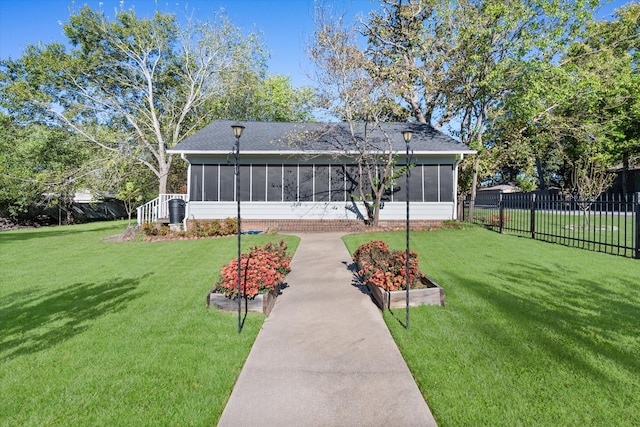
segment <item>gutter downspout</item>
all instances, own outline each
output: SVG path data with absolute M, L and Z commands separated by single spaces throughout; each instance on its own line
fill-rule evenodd
M 183 229 L 186 233 L 187 227 L 189 215 L 189 210 L 190 206 L 189 201 L 191 173 L 191 163 L 187 160 L 184 152 L 179 155 L 182 159 L 188 162 L 187 179 L 187 191 L 185 207 L 185 216 L 183 220 Z
M 455 186 L 454 195 L 453 193 L 454 200 L 452 216 L 453 220 L 457 220 L 458 218 L 458 191 L 457 193 L 458 187 L 458 170 L 459 164 L 463 161 L 464 157 L 464 153 L 460 153 L 460 158 L 456 161 L 454 171 L 454 178 Z

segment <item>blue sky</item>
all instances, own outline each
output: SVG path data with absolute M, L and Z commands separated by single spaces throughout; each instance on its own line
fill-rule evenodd
M 193 15 L 202 20 L 212 17 L 214 12 L 223 9 L 234 25 L 241 28 L 247 33 L 251 31 L 259 31 L 263 33 L 262 39 L 271 53 L 268 70 L 273 73 L 289 75 L 296 87 L 313 83 L 307 77 L 309 67 L 305 52 L 305 45 L 313 30 L 312 14 L 314 6 L 314 0 L 123 0 L 0 0 L 0 58 L 18 58 L 29 44 L 58 42 L 65 41 L 61 24 L 68 20 L 70 6 L 80 7 L 85 3 L 95 10 L 100 8 L 110 15 L 123 4 L 125 9 L 133 7 L 139 16 L 151 16 L 155 10 L 176 13 L 179 18 L 186 16 L 187 11 L 194 11 Z M 365 0 L 328 0 L 337 11 L 347 11 L 350 15 L 365 14 L 370 10 L 377 7 L 377 1 Z M 599 19 L 608 19 L 614 9 L 629 2 L 620 0 L 606 3 L 598 14 Z
M 269 64 L 269 72 L 291 76 L 294 85 L 299 86 L 312 83 L 306 77 L 309 68 L 305 52 L 305 46 L 313 30 L 312 16 L 314 5 L 314 0 L 132 0 L 123 0 L 125 10 L 133 7 L 139 16 L 150 17 L 155 10 L 174 13 L 180 18 L 185 17 L 188 11 L 194 11 L 193 16 L 201 20 L 211 19 L 214 13 L 223 9 L 233 25 L 242 28 L 245 33 L 256 31 L 263 32 L 262 39 L 271 53 Z M 69 8 L 73 6 L 77 8 L 87 3 L 92 9 L 102 9 L 111 17 L 115 9 L 120 9 L 121 0 L 27 0 L 0 0 L 0 58 L 19 58 L 27 46 L 39 42 L 47 43 L 65 41 L 61 24 L 67 22 L 69 15 Z M 336 10 L 345 10 L 352 14 L 365 13 L 376 5 L 369 0 L 333 0 Z

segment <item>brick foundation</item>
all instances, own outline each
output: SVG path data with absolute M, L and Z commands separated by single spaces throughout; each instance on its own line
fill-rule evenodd
M 363 221 L 357 220 L 255 220 L 243 219 L 241 225 L 243 231 L 248 231 L 257 230 L 262 231 L 275 230 L 279 232 L 358 232 L 384 231 L 403 230 L 406 228 L 406 220 L 397 220 L 379 221 L 379 225 L 375 227 L 365 225 Z M 438 225 L 442 221 L 432 220 L 418 220 L 409 222 L 412 230 L 422 230 L 431 226 Z

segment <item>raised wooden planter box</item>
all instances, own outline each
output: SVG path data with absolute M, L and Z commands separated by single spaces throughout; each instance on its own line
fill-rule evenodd
M 444 300 L 445 294 L 444 289 L 435 282 L 427 277 L 420 279 L 427 288 L 413 289 L 409 289 L 409 306 L 412 307 L 423 305 L 434 305 L 445 306 Z M 389 292 L 377 286 L 368 283 L 366 285 L 375 304 L 382 310 L 393 308 L 406 308 L 406 291 L 402 290 Z
M 281 289 L 281 285 L 278 285 L 275 290 L 268 292 L 270 293 L 256 295 L 255 299 L 243 300 L 241 303 L 243 312 L 245 310 L 251 312 L 261 312 L 268 316 L 273 308 L 275 304 L 277 297 L 280 293 Z M 238 304 L 237 299 L 229 299 L 223 294 L 211 293 L 209 303 L 224 311 L 237 312 L 238 308 Z

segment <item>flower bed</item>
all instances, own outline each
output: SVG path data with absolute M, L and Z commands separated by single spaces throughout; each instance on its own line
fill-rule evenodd
M 260 312 L 268 316 L 273 307 L 280 292 L 280 285 L 277 285 L 276 289 L 264 294 L 258 294 L 252 299 L 246 299 L 242 304 L 242 310 L 245 310 L 249 312 Z M 207 296 L 207 307 L 212 305 L 223 311 L 227 311 L 234 312 L 238 310 L 237 299 L 232 299 L 228 298 L 223 294 L 210 292 Z
M 271 301 L 279 292 L 285 276 L 289 273 L 291 258 L 287 252 L 287 243 L 283 239 L 278 243 L 269 243 L 262 247 L 256 246 L 251 248 L 249 253 L 242 254 L 240 262 L 240 295 L 248 300 L 253 300 L 257 298 L 261 300 L 265 299 L 262 295 L 271 295 L 266 298 L 269 309 L 274 305 Z M 238 296 L 238 259 L 236 258 L 223 267 L 218 279 L 207 296 L 207 308 L 214 299 L 218 301 L 222 296 L 228 300 L 235 300 Z M 264 304 L 253 303 L 254 311 L 265 311 Z M 214 304 L 221 308 L 228 307 L 228 303 Z
M 378 240 L 365 243 L 359 246 L 353 255 L 353 259 L 358 269 L 358 274 L 362 282 L 367 286 L 374 301 L 380 309 L 397 308 L 406 306 L 406 285 L 407 281 L 406 260 L 406 251 L 391 251 L 386 242 Z M 436 283 L 423 274 L 418 268 L 418 257 L 416 252 L 409 251 L 409 282 L 410 306 L 423 305 L 444 305 L 444 290 Z
M 387 243 L 383 241 L 378 240 L 368 242 L 359 246 L 353 255 L 353 259 L 358 268 L 358 274 L 364 283 L 370 283 L 387 291 L 393 291 L 406 289 L 406 251 L 391 251 Z M 410 289 L 422 287 L 420 280 L 422 274 L 418 269 L 418 257 L 416 251 L 409 251 L 409 277 Z

